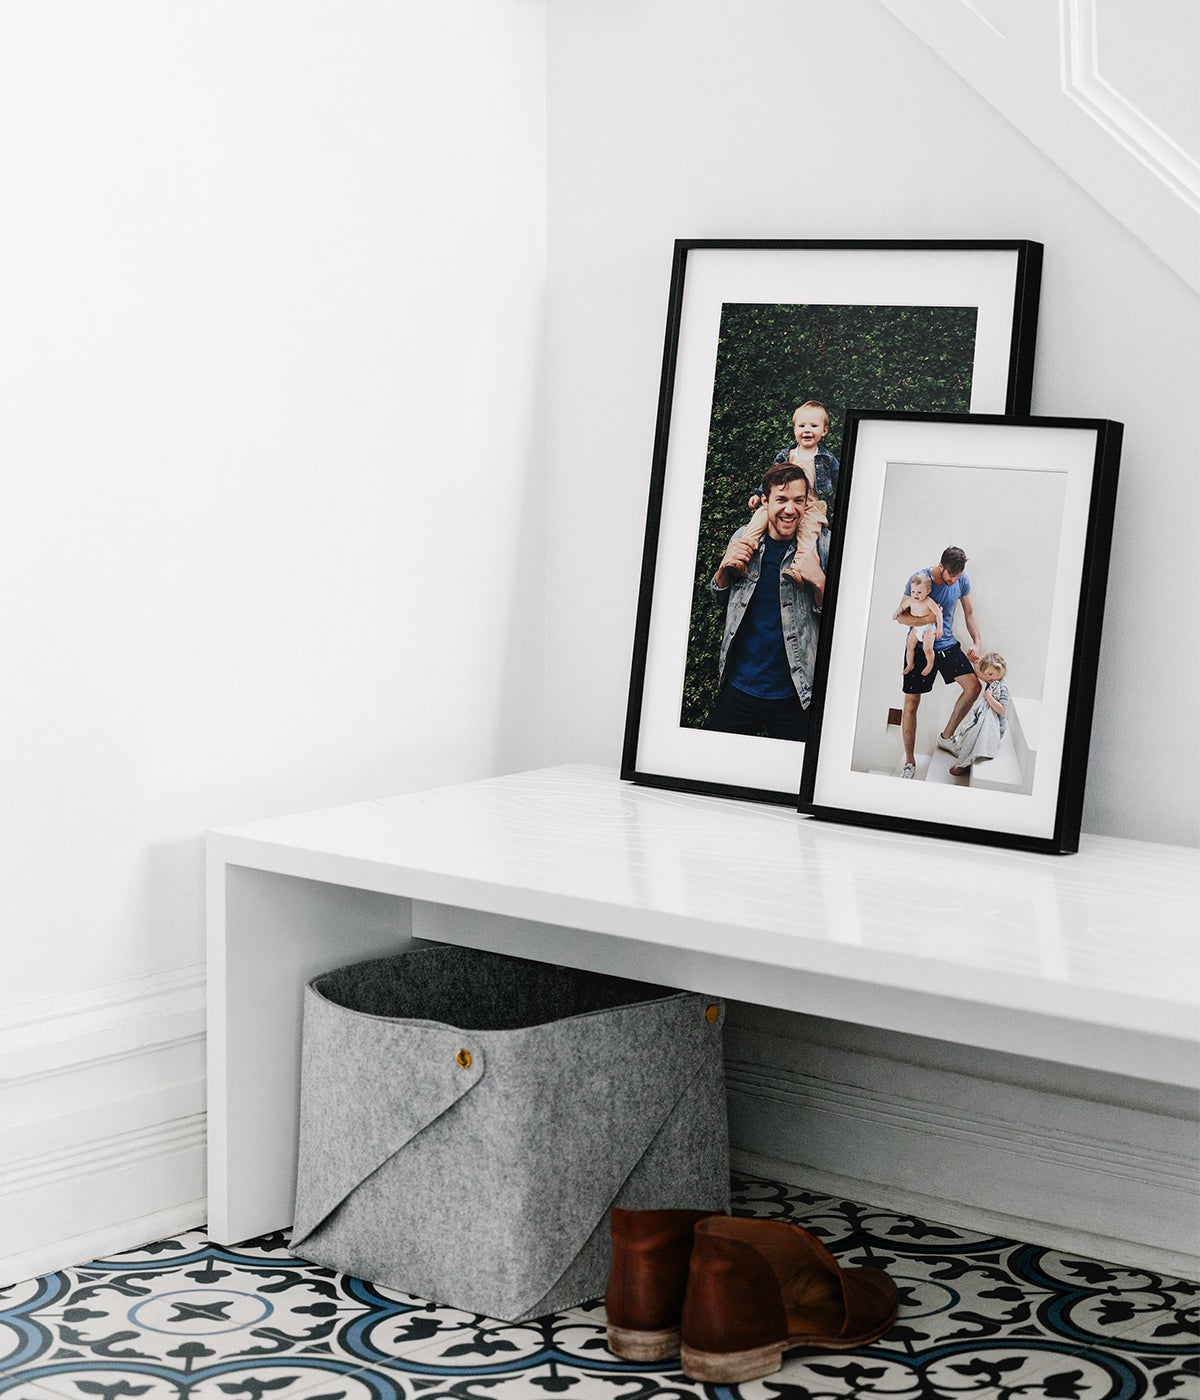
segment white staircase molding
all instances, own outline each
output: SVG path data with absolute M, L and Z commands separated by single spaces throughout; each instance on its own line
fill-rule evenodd
M 1200 1200 L 1194 1153 L 1195 1106 L 1186 1092 L 1147 1099 L 1144 1086 L 1106 1076 L 812 1018 L 739 1005 L 731 1007 L 727 1027 L 726 1074 L 735 1162 L 809 1189 L 839 1194 L 956 1225 L 1142 1268 L 1195 1276 L 1198 1262 L 1178 1224 L 1196 1218 Z
M 975 763 L 966 774 L 953 775 L 950 770 L 957 765 L 957 759 L 948 751 L 937 746 L 929 753 L 916 753 L 916 780 L 951 786 L 969 786 L 1026 795 L 1032 791 L 1040 727 L 1041 701 L 1012 697 L 1008 706 L 1008 723 L 997 753 L 992 759 Z M 893 774 L 899 776 L 899 767 Z
M 957 762 L 954 756 L 940 748 L 936 748 L 928 755 L 917 755 L 917 779 L 932 783 L 954 786 L 968 786 L 973 778 L 971 774 L 952 776 L 949 770 Z
M 0 1285 L 80 1262 L 98 1252 L 110 1253 L 204 1222 L 204 1051 L 205 973 L 199 965 L 0 1009 L 0 1121 L 6 1126 L 0 1144 Z
M 1130 39 L 1121 0 L 1007 0 L 1002 6 L 993 0 L 879 0 L 894 16 L 1187 283 L 1200 291 L 1200 165 L 1196 158 L 1197 132 L 1184 128 L 1180 110 L 1193 111 L 1197 36 L 1190 6 L 1139 7 L 1136 34 L 1142 62 L 1104 65 L 1102 52 L 1124 50 Z M 1182 98 L 1167 117 L 1168 103 L 1152 118 L 1145 110 L 1145 97 L 1135 87 L 1150 81 Z M 1050 243 L 1050 231 L 1030 226 L 1021 234 Z M 1180 129 L 1166 130 L 1163 123 L 1178 119 Z
M 1096 0 L 1062 0 L 1062 82 L 1064 93 L 1173 191 L 1180 200 L 1195 213 L 1200 214 L 1200 164 L 1102 75 L 1099 65 L 1099 18 Z M 1152 28 L 1155 17 L 1153 9 L 1144 11 L 1142 21 Z M 1200 63 L 1200 52 L 1192 50 L 1193 63 Z

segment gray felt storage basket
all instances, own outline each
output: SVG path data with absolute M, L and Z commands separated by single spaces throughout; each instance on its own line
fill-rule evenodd
M 610 1261 L 609 1207 L 727 1209 L 729 1202 L 727 1123 L 722 1070 L 723 1004 L 714 998 L 452 946 L 433 946 L 344 968 L 313 979 L 305 993 L 299 1163 L 292 1249 L 302 1258 L 464 1310 L 515 1322 L 569 1307 L 604 1293 Z

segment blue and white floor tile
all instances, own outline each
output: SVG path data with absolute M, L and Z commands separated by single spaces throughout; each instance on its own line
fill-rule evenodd
M 599 1400 L 1040 1400 L 1200 1400 L 1200 1285 L 957 1229 L 751 1177 L 735 1176 L 735 1212 L 797 1221 L 816 1233 L 842 1262 L 886 1268 L 902 1290 L 898 1322 L 878 1343 L 851 1353 L 793 1352 L 776 1375 L 735 1387 L 688 1382 L 675 1361 L 649 1368 L 619 1361 L 605 1347 L 603 1308 L 598 1303 L 524 1324 L 510 1324 L 436 1305 L 292 1258 L 282 1232 L 227 1250 L 194 1231 L 111 1259 L 95 1261 L 0 1291 L 0 1400 L 508 1400 L 563 1396 Z

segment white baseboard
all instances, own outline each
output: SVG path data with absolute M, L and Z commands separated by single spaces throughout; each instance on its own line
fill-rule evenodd
M 1087 1258 L 1175 1278 L 1198 1279 L 1196 1254 L 1113 1241 L 1109 1236 L 987 1210 L 889 1184 L 885 1189 L 875 1182 L 833 1174 L 785 1160 L 733 1148 L 730 1160 L 735 1169 L 817 1193 L 877 1206 L 899 1214 L 910 1213 L 920 1219 L 1054 1249 Z
M 726 1074 L 735 1162 L 811 1190 L 836 1193 L 945 1223 L 1181 1277 L 1196 1277 L 1200 1263 L 1200 1192 L 1194 1098 L 1186 1092 L 905 1036 L 735 1005 L 727 1021 Z
M 138 1245 L 204 1221 L 204 1039 L 205 973 L 196 965 L 0 1010 L 0 1285 Z
M 97 1229 L 89 1233 L 53 1241 L 0 1260 L 0 1286 L 35 1278 L 89 1261 L 107 1258 L 145 1243 L 168 1238 L 204 1224 L 206 1215 L 206 1200 L 202 1198 L 151 1214 Z

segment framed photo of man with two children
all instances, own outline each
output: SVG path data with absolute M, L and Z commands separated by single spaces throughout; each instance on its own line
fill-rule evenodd
M 799 810 L 835 821 L 1056 854 L 1078 850 L 1108 564 L 1115 511 L 1122 425 L 1106 419 L 849 412 L 840 484 L 842 509 L 831 543 Z
M 641 784 L 796 805 L 812 713 L 832 535 L 842 506 L 841 467 L 849 409 L 950 414 L 1025 414 L 1029 409 L 1042 247 L 1026 241 L 700 241 L 675 244 L 621 777 Z

